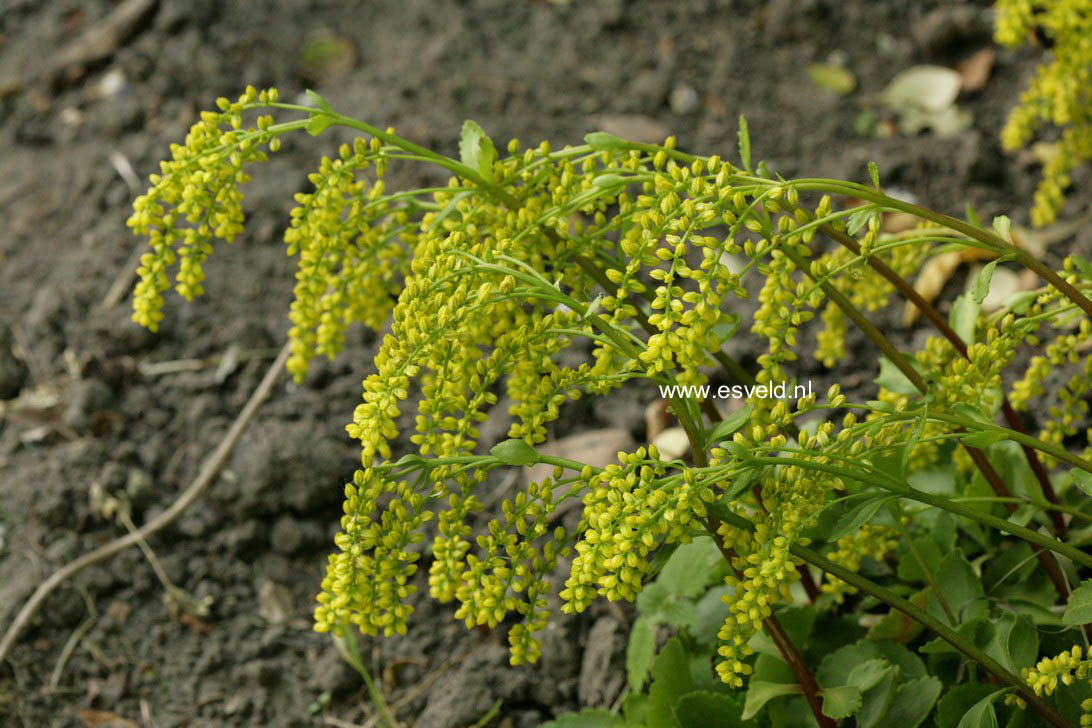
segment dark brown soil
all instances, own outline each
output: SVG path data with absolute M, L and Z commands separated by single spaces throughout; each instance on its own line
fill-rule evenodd
M 495 139 L 576 143 L 607 116 L 644 115 L 678 134 L 681 147 L 733 156 L 738 114 L 750 121 L 754 154 L 782 174 L 867 179 L 866 161 L 877 161 L 885 184 L 913 193 L 924 203 L 958 215 L 968 200 L 986 217 L 1003 211 L 1023 221 L 1037 172 L 998 151 L 998 128 L 1037 56 L 1001 51 L 987 87 L 959 100 L 976 115 L 973 127 L 954 138 L 862 138 L 853 129 L 854 118 L 898 70 L 920 63 L 951 64 L 990 42 L 988 4 L 851 0 L 648 0 L 588 2 L 509 0 L 367 2 L 159 0 L 114 50 L 75 69 L 47 72 L 59 52 L 116 7 L 106 0 L 0 0 L 0 210 L 0 397 L 40 405 L 0 418 L 0 630 L 39 583 L 58 566 L 122 533 L 90 508 L 91 492 L 128 493 L 138 524 L 166 507 L 195 474 L 258 381 L 286 333 L 293 267 L 279 239 L 294 192 L 306 189 L 308 171 L 338 140 L 297 138 L 246 188 L 250 227 L 237 244 L 218 250 L 207 265 L 209 295 L 190 306 L 170 298 L 162 331 L 154 336 L 129 322 L 128 301 L 101 306 L 136 244 L 123 225 L 133 193 L 115 166 L 125 158 L 143 180 L 197 114 L 219 95 L 237 95 L 245 84 L 276 85 L 288 99 L 313 83 L 337 108 L 453 154 L 463 118 L 475 118 Z M 173 619 L 163 601 L 164 589 L 137 548 L 88 570 L 51 598 L 0 670 L 0 726 L 77 726 L 79 709 L 108 710 L 143 726 L 322 725 L 327 716 L 362 725 L 372 713 L 359 678 L 342 663 L 328 638 L 310 631 L 309 613 L 340 511 L 341 489 L 359 457 L 345 431 L 377 343 L 372 335 L 354 330 L 346 353 L 333 364 L 318 362 L 303 385 L 279 385 L 211 490 L 177 522 L 150 542 L 171 581 L 213 604 L 205 620 Z M 502 634 L 467 631 L 451 618 L 452 608 L 420 599 L 412 631 L 403 638 L 364 641 L 366 657 L 404 722 L 422 728 L 453 728 L 472 724 L 503 700 L 493 725 L 533 726 L 586 700 L 609 705 L 619 690 L 627 612 L 596 607 L 582 616 L 558 619 L 545 636 L 544 658 L 538 666 L 509 668 Z M 615 425 L 643 437 L 642 410 L 652 393 L 633 387 L 605 406 L 577 405 L 554 434 Z M 348 71 L 300 64 L 301 47 L 322 33 L 339 35 L 352 46 Z M 810 83 L 805 67 L 839 58 L 858 76 L 859 89 L 843 99 Z M 236 366 L 153 375 L 140 373 L 150 363 L 225 356 L 230 350 L 248 353 Z M 828 372 L 804 362 L 819 391 L 859 371 Z M 89 617 L 91 625 L 49 688 L 64 645 Z

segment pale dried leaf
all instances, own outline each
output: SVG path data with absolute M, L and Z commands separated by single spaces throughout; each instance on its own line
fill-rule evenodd
M 108 711 L 89 709 L 77 709 L 77 716 L 84 728 L 139 728 L 138 724 L 112 712 Z
M 845 68 L 830 64 L 813 64 L 808 67 L 807 72 L 809 78 L 815 85 L 840 95 L 848 94 L 854 90 L 857 83 L 856 78 L 852 72 Z
M 960 76 L 963 91 L 974 91 L 983 88 L 988 80 L 996 57 L 996 53 L 993 48 L 987 47 L 979 50 L 961 61 L 956 65 L 956 69 Z
M 932 302 L 940 293 L 948 279 L 961 263 L 961 252 L 953 251 L 932 257 L 924 264 L 914 283 L 914 290 L 918 292 L 926 302 Z M 909 326 L 916 320 L 920 313 L 917 307 L 911 302 L 907 301 L 904 307 L 902 322 L 904 326 Z
M 656 446 L 660 452 L 662 459 L 671 460 L 682 458 L 689 450 L 690 444 L 684 428 L 679 427 L 672 427 L 661 432 L 654 438 L 651 444 Z
M 667 427 L 670 422 L 670 416 L 667 411 L 668 403 L 665 399 L 657 399 L 649 404 L 645 409 L 644 414 L 646 429 L 646 437 L 648 441 L 652 441 L 655 437 Z
M 881 99 L 890 106 L 900 111 L 913 109 L 933 113 L 938 113 L 950 107 L 958 96 L 962 82 L 960 74 L 951 69 L 939 66 L 927 65 L 910 67 L 896 75 L 881 94 Z

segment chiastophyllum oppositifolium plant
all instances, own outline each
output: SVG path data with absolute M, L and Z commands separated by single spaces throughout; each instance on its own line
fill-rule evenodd
M 1056 271 L 1011 242 L 1007 219 L 952 218 L 886 195 L 874 165 L 867 184 L 829 179 L 784 179 L 753 159 L 742 119 L 737 160 L 681 152 L 671 137 L 662 144 L 636 143 L 599 132 L 574 147 L 507 145 L 503 154 L 476 123 L 465 123 L 456 160 L 339 113 L 314 92 L 305 106 L 251 89 L 203 114 L 136 202 L 129 225 L 151 243 L 140 264 L 134 319 L 154 329 L 161 317 L 162 295 L 172 285 L 186 299 L 202 293 L 202 265 L 216 239 L 230 241 L 244 226 L 239 187 L 291 132 L 343 127 L 363 134 L 321 162 L 293 211 L 284 239 L 299 263 L 291 308 L 292 374 L 301 378 L 313 356 L 339 354 L 348 325 L 358 322 L 384 333 L 348 432 L 361 443 L 361 466 L 345 489 L 344 513 L 314 613 L 316 630 L 390 635 L 407 630 L 418 565 L 426 566 L 428 591 L 470 626 L 504 627 L 514 664 L 535 662 L 553 603 L 564 613 L 582 612 L 596 599 L 639 601 L 641 613 L 627 657 L 629 692 L 622 711 L 571 717 L 604 725 L 837 725 L 918 725 L 931 714 L 940 726 L 1078 725 L 1092 712 L 1085 630 L 1092 614 L 1092 557 L 1083 548 L 1092 534 L 1086 494 L 1092 488 L 1087 408 L 1092 265 L 1073 255 Z M 568 400 L 607 396 L 635 378 L 661 385 L 691 446 L 687 460 L 668 459 L 652 445 L 621 453 L 603 468 L 536 450 Z M 796 382 L 800 349 L 832 368 L 844 358 L 850 324 L 878 351 L 876 399 L 850 402 L 838 387 L 793 401 L 757 397 L 727 417 L 690 387 L 729 382 L 749 386 Z M 943 318 L 905 282 L 929 256 L 967 247 L 994 256 Z M 870 313 L 910 300 L 936 331 L 916 351 L 901 351 L 871 321 Z M 473 531 L 497 471 L 542 463 L 553 466 L 552 475 L 505 494 L 495 516 Z M 980 311 L 997 265 L 1027 267 L 1041 278 L 1042 288 L 1013 296 L 998 311 Z M 383 182 L 389 164 L 436 164 L 452 173 L 444 186 L 391 190 Z M 504 400 L 514 420 L 505 440 L 484 452 L 477 429 Z M 723 343 L 748 331 L 764 350 L 749 370 L 725 353 Z M 569 531 L 554 516 L 570 498 L 583 504 L 579 524 Z M 749 286 L 758 290 L 758 310 L 745 322 L 732 311 Z M 884 233 L 883 216 L 894 210 L 916 218 L 913 229 Z M 660 625 L 673 625 L 679 633 L 657 653 Z M 833 199 L 860 199 L 859 207 L 839 209 Z

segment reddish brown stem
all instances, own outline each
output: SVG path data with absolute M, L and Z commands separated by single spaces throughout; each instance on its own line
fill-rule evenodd
M 826 280 L 818 280 L 819 285 L 831 301 L 835 303 L 888 358 L 922 394 L 928 393 L 928 385 L 919 373 L 904 360 L 901 354 L 885 336 L 854 306 L 850 300 Z M 1000 497 L 1006 498 L 1011 497 L 1011 492 L 981 451 L 971 447 L 963 445 L 993 490 Z M 1048 573 L 1062 601 L 1066 601 L 1069 592 L 1064 577 L 1056 561 L 1040 551 L 1038 555 L 1040 563 Z M 784 247 L 782 252 L 808 277 L 815 280 L 809 268 L 799 254 L 789 247 Z M 1011 513 L 1016 507 L 1008 502 L 1006 506 Z
M 969 359 L 968 352 L 965 342 L 948 324 L 938 311 L 907 282 L 885 263 L 870 255 L 866 260 L 870 266 L 890 283 L 925 316 L 965 359 Z M 1045 499 L 1051 504 L 1058 505 L 1059 501 L 1050 481 L 1047 472 L 1035 450 L 1027 445 L 1021 444 L 1021 448 L 1030 467 L 1039 483 Z M 837 241 L 856 255 L 860 255 L 860 248 L 853 237 L 828 225 L 823 225 L 820 230 Z M 1002 411 L 1010 428 L 1023 434 L 1027 434 L 1022 422 L 1006 397 L 1003 397 Z M 1056 511 L 1048 511 L 1047 515 L 1051 520 L 1055 534 L 1061 536 L 1066 531 L 1066 525 L 1063 515 Z
M 1032 549 L 1037 559 L 1048 575 L 1054 586 L 1062 602 L 1066 601 L 1070 595 L 1066 580 L 1056 559 L 1037 545 L 1031 544 Z M 1011 493 L 984 455 L 981 450 L 964 445 L 966 450 L 993 490 L 999 497 L 1006 498 L 1011 497 Z M 1005 501 L 1004 506 L 1011 515 L 1017 508 L 1014 503 Z
M 786 663 L 792 671 L 812 712 L 821 728 L 837 728 L 837 723 L 822 713 L 822 702 L 819 693 L 821 688 L 804 659 L 774 614 L 770 613 L 763 621 L 764 629 L 774 642 Z M 735 554 L 722 544 L 718 536 L 721 522 L 710 515 L 706 520 L 706 526 L 726 561 L 731 565 Z M 742 579 L 743 575 L 733 566 L 738 578 Z

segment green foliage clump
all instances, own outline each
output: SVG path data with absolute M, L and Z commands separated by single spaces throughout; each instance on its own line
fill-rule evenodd
M 1056 149 L 1051 152 L 1043 170 L 1043 177 L 1036 192 L 1032 220 L 1037 225 L 1046 225 L 1055 220 L 1065 201 L 1064 192 L 1070 183 L 1069 173 L 1079 165 L 1092 159 L 1092 41 L 1092 10 L 1086 0 L 998 0 L 996 7 L 995 37 L 999 43 L 1013 47 L 1023 45 L 1038 28 L 1052 44 L 1052 61 L 1038 67 L 1029 87 L 1021 94 L 1020 103 L 1012 112 L 1002 132 L 1002 144 L 1007 149 L 1018 149 L 1027 145 L 1046 123 L 1063 129 Z
M 1016 410 L 1043 399 L 1044 379 L 1060 367 L 1092 366 L 1078 341 L 1090 331 L 1092 264 L 1072 255 L 1057 272 L 1010 243 L 1004 217 L 990 229 L 884 195 L 874 166 L 870 185 L 823 179 L 786 180 L 751 162 L 745 125 L 741 130 L 739 163 L 684 153 L 674 143 L 640 144 L 597 132 L 575 147 L 508 145 L 503 156 L 476 123 L 465 124 L 458 161 L 336 112 L 317 94 L 308 107 L 249 89 L 238 102 L 219 101 L 222 114 L 203 117 L 136 207 L 133 225 L 152 242 L 135 299 L 136 320 L 154 326 L 177 245 L 185 253 L 177 278 L 181 293 L 193 295 L 210 238 L 236 230 L 244 162 L 261 160 L 286 132 L 341 126 L 364 133 L 311 175 L 314 192 L 300 195 L 284 240 L 299 262 L 292 314 L 293 374 L 300 378 L 313 355 L 336 356 L 353 321 L 386 330 L 348 431 L 361 445 L 361 466 L 345 490 L 344 512 L 314 613 L 317 631 L 405 633 L 424 561 L 429 593 L 469 626 L 506 626 L 513 664 L 536 661 L 554 593 L 563 612 L 580 613 L 598 598 L 653 601 L 647 586 L 666 554 L 701 540 L 720 555 L 700 623 L 659 604 L 662 621 L 701 632 L 714 692 L 742 698 L 741 716 L 789 716 L 772 725 L 823 725 L 854 715 L 859 726 L 904 716 L 944 715 L 962 706 L 986 720 L 997 711 L 1033 710 L 1051 725 L 1066 726 L 1077 704 L 1048 703 L 1056 671 L 1036 663 L 1041 632 L 1053 650 L 1077 643 L 1084 594 L 1067 586 L 1092 570 L 1092 559 L 1081 547 L 1092 519 L 1083 492 L 1092 492 L 1084 396 L 1088 378 L 1078 373 L 1052 402 L 1040 438 L 1027 434 Z M 688 459 L 667 459 L 652 445 L 621 453 L 605 468 L 536 451 L 569 400 L 606 396 L 634 378 L 657 384 L 691 445 Z M 938 332 L 918 351 L 902 353 L 865 315 L 916 295 L 902 277 L 931 255 L 971 246 L 996 256 L 954 305 L 950 322 L 916 300 Z M 725 420 L 704 388 L 727 380 L 748 388 L 797 383 L 801 353 L 817 314 L 825 328 L 814 336 L 814 358 L 831 367 L 844 357 L 849 322 L 880 352 L 876 399 L 851 402 L 835 383 L 824 396 L 759 397 Z M 1035 271 L 1047 284 L 989 313 L 981 311 L 995 265 L 1010 261 Z M 648 724 L 685 713 L 699 716 L 720 698 L 656 698 L 684 656 L 676 646 L 651 687 Z M 483 517 L 483 494 L 502 470 L 538 463 L 554 466 L 552 474 L 503 497 L 496 517 Z M 750 372 L 721 350 L 741 326 L 732 302 L 758 294 L 751 329 L 764 348 Z M 387 164 L 424 161 L 453 172 L 447 186 L 391 191 L 383 184 Z M 504 399 L 513 418 L 507 439 L 486 452 L 479 429 Z M 1002 374 L 1025 345 L 1039 347 L 1039 336 L 1053 341 L 1013 387 Z M 832 637 L 783 624 L 800 610 L 832 624 Z M 914 215 L 921 224 L 902 233 L 883 233 L 883 215 L 895 211 Z M 275 124 L 267 116 L 240 134 L 242 113 L 299 113 L 303 118 Z M 559 506 L 579 498 L 582 515 L 573 531 L 558 524 Z M 673 602 L 696 621 L 704 581 Z M 964 659 L 993 676 L 993 685 L 967 681 Z M 835 196 L 858 197 L 864 206 L 836 211 Z M 651 641 L 646 619 L 641 650 L 646 667 Z

